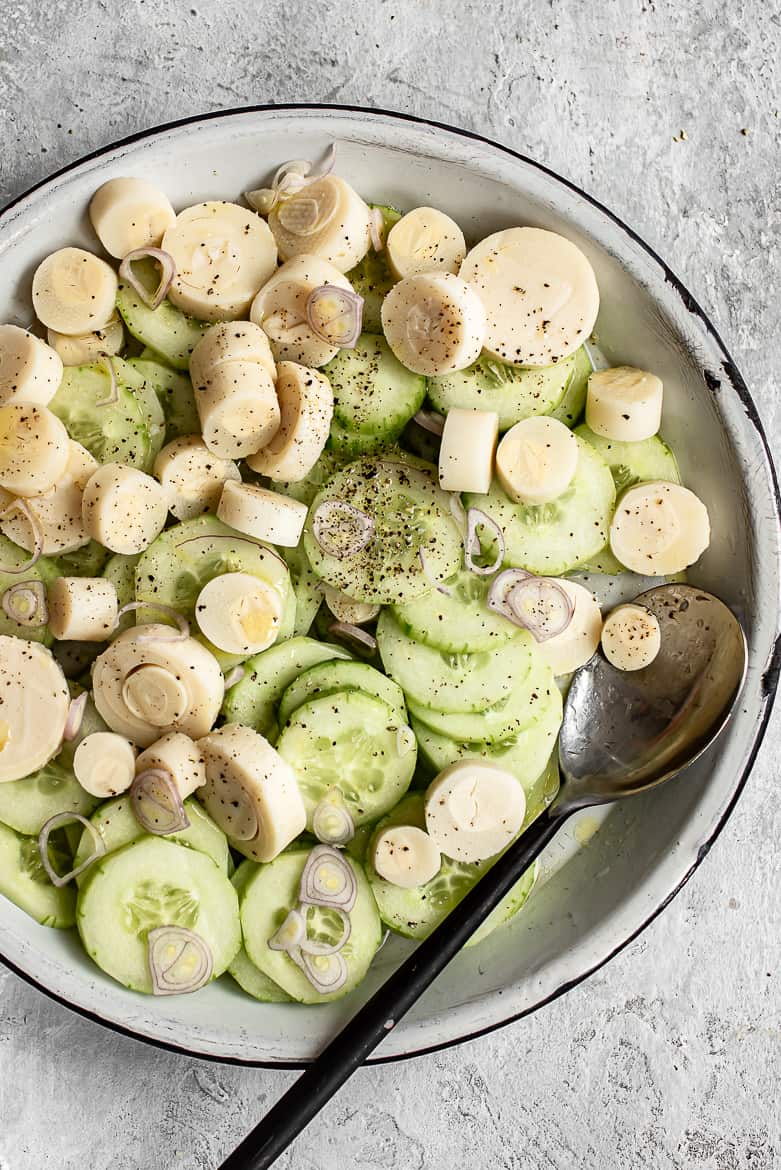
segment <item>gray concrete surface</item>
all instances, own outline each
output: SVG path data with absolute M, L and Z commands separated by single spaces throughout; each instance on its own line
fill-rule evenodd
M 180 116 L 253 102 L 312 100 L 377 105 L 441 119 L 492 135 L 561 172 L 612 207 L 668 259 L 715 318 L 749 381 L 775 445 L 781 436 L 779 304 L 781 18 L 775 5 L 747 0 L 604 0 L 596 5 L 569 0 L 379 0 L 284 3 L 266 0 L 4 0 L 0 30 L 0 202 L 66 162 L 121 135 Z M 447 1053 L 362 1072 L 279 1164 L 288 1170 L 575 1170 L 623 1169 L 768 1170 L 781 1165 L 781 1049 L 778 759 L 781 729 L 776 718 L 736 814 L 693 881 L 652 928 L 604 971 L 535 1017 Z M 3 971 L 0 975 L 0 1170 L 210 1170 L 292 1078 L 289 1074 L 221 1067 L 160 1053 L 81 1021 Z

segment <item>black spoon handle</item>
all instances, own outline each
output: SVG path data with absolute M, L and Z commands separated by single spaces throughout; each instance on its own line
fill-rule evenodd
M 513 845 L 476 884 L 449 915 L 364 1005 L 226 1160 L 222 1163 L 221 1170 L 267 1170 L 414 1004 L 508 892 L 555 834 L 568 815 L 557 810 L 555 816 L 549 811 L 533 823 Z

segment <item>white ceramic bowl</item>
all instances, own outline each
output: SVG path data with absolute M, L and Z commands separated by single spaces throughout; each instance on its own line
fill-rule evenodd
M 608 358 L 654 369 L 665 381 L 664 433 L 676 450 L 684 480 L 707 501 L 713 520 L 713 543 L 691 579 L 725 598 L 744 622 L 750 646 L 749 672 L 743 699 L 726 733 L 698 765 L 665 789 L 612 809 L 594 836 L 576 830 L 550 847 L 545 880 L 517 921 L 458 958 L 376 1053 L 382 1061 L 436 1048 L 485 1032 L 534 1009 L 577 983 L 628 943 L 665 905 L 695 869 L 722 827 L 747 777 L 768 717 L 778 675 L 779 520 L 777 488 L 758 417 L 745 385 L 711 323 L 666 265 L 611 213 L 538 164 L 474 135 L 396 115 L 334 107 L 279 107 L 241 110 L 187 121 L 134 137 L 66 169 L 13 203 L 0 217 L 0 320 L 30 321 L 30 276 L 42 256 L 67 243 L 97 248 L 85 211 L 93 191 L 111 176 L 138 175 L 161 184 L 178 207 L 209 198 L 237 199 L 286 159 L 318 157 L 331 141 L 338 143 L 338 169 L 365 197 L 404 208 L 429 203 L 452 214 L 472 240 L 515 223 L 533 224 L 562 232 L 583 247 L 596 271 L 603 300 L 597 331 Z M 261 1005 L 244 996 L 227 978 L 191 998 L 145 998 L 116 985 L 87 960 L 75 936 L 41 927 L 0 897 L 0 953 L 9 967 L 66 1005 L 133 1036 L 202 1056 L 249 1063 L 296 1064 L 308 1060 L 356 1008 L 356 996 L 326 1007 Z M 395 943 L 382 951 L 362 990 L 371 993 L 403 945 Z

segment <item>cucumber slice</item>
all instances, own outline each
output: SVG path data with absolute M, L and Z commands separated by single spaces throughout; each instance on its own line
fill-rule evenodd
M 345 465 L 345 460 L 333 452 L 325 449 L 314 466 L 303 480 L 293 482 L 285 481 L 271 481 L 270 485 L 272 489 L 286 495 L 310 506 L 320 489 L 324 487 L 338 470 Z
M 312 666 L 330 659 L 349 659 L 350 655 L 342 648 L 302 637 L 295 637 L 283 643 L 278 643 L 261 653 L 246 661 L 244 677 L 226 693 L 222 712 L 227 722 L 237 722 L 254 728 L 267 737 L 275 737 L 277 732 L 276 710 L 284 692 L 298 675 Z
M 109 556 L 109 551 L 98 542 L 91 539 L 88 544 L 79 549 L 53 558 L 58 570 L 58 576 L 97 576 L 101 574 Z
M 359 434 L 340 425 L 338 421 L 334 419 L 331 424 L 327 446 L 327 450 L 339 458 L 342 463 L 354 460 L 364 455 L 381 455 L 401 432 L 390 435 Z
M 37 838 L 22 836 L 4 824 L 0 824 L 0 893 L 42 925 L 66 929 L 75 925 L 76 897 L 71 887 L 56 888 L 49 880 L 41 862 Z
M 407 791 L 415 768 L 416 746 L 398 734 L 408 725 L 384 701 L 359 691 L 341 691 L 305 703 L 294 712 L 280 735 L 276 749 L 294 770 L 307 811 L 308 827 L 311 832 L 313 810 L 331 788 L 340 790 L 355 825 L 361 825 L 386 813 Z
M 362 867 L 350 858 L 345 856 L 354 873 L 357 886 L 357 900 L 349 915 L 351 927 L 350 937 L 340 952 L 347 966 L 348 980 L 338 992 L 324 995 L 316 991 L 305 975 L 285 952 L 274 950 L 268 946 L 268 941 L 283 922 L 288 912 L 298 904 L 298 889 L 309 851 L 295 851 L 282 854 L 269 864 L 260 866 L 247 883 L 241 904 L 241 918 L 246 950 L 251 961 L 294 1000 L 305 1003 L 323 1003 L 343 997 L 356 987 L 364 977 L 381 942 L 382 928 L 375 901 Z M 341 932 L 341 923 L 333 911 L 320 907 L 306 907 L 308 935 L 328 942 Z
M 575 359 L 573 355 L 552 366 L 533 369 L 516 367 L 485 356 L 468 368 L 428 380 L 428 395 L 437 410 L 444 414 L 453 408 L 493 411 L 499 415 L 499 427 L 502 432 L 529 416 L 549 413 L 561 402 L 575 368 Z
M 681 479 L 675 457 L 668 445 L 657 435 L 642 441 L 624 442 L 608 439 L 593 432 L 584 424 L 576 429 L 575 434 L 587 442 L 600 454 L 611 470 L 617 493 L 621 493 L 639 482 L 661 480 L 681 484 Z
M 131 555 L 116 554 L 110 557 L 103 569 L 102 575 L 114 584 L 117 594 L 119 609 L 135 600 L 135 580 L 136 568 L 141 554 Z M 122 617 L 117 628 L 117 632 L 122 632 L 134 624 L 135 620 L 134 614 L 130 612 Z
M 100 802 L 84 790 L 75 778 L 69 764 L 57 759 L 49 762 L 44 768 L 27 778 L 0 784 L 0 822 L 24 835 L 37 836 L 46 822 L 60 812 L 74 812 L 88 817 Z
M 615 488 L 610 470 L 600 455 L 583 438 L 578 438 L 579 455 L 576 473 L 567 491 L 555 501 L 535 506 L 524 506 L 511 501 L 496 481 L 487 495 L 466 495 L 467 506 L 479 509 L 489 515 L 503 529 L 505 541 L 505 564 L 543 575 L 561 575 L 593 557 L 605 547 L 615 503 Z M 491 559 L 495 554 L 496 542 L 491 536 L 483 541 L 484 550 Z
M 205 854 L 150 835 L 113 852 L 95 864 L 90 878 L 79 891 L 76 922 L 85 950 L 103 971 L 128 988 L 149 994 L 153 991 L 148 964 L 147 934 L 162 925 L 177 925 L 196 931 L 211 948 L 215 979 L 225 971 L 239 950 L 241 937 L 237 895 L 226 874 Z
M 281 550 L 289 569 L 296 602 L 296 616 L 292 636 L 298 637 L 308 635 L 323 599 L 319 578 L 312 570 L 302 544 L 295 548 Z
M 586 400 L 588 379 L 593 370 L 592 364 L 585 348 L 581 347 L 574 353 L 575 365 L 561 401 L 548 414 L 571 427 L 575 425 L 584 412 Z
M 520 631 L 517 638 L 490 651 L 458 654 L 439 650 L 413 640 L 403 632 L 388 609 L 380 615 L 376 633 L 379 651 L 385 670 L 417 704 L 450 712 L 478 712 L 503 701 L 522 684 L 529 672 L 532 662 L 532 637 L 525 631 Z
M 248 994 L 259 1001 L 271 1003 L 291 1002 L 291 998 L 250 960 L 243 945 L 228 968 L 229 973 L 242 989 Z M 246 859 L 238 866 L 231 880 L 241 902 L 246 884 L 259 867 L 252 860 Z
M 165 839 L 189 848 L 194 849 L 210 857 L 222 872 L 228 873 L 229 853 L 227 839 L 224 834 L 196 800 L 188 799 L 183 804 L 190 822 L 189 828 L 167 835 Z M 111 853 L 145 836 L 145 832 L 137 820 L 127 795 L 123 795 L 102 804 L 92 817 L 91 821 L 104 843 L 106 854 Z M 74 869 L 88 856 L 92 848 L 92 837 L 84 830 L 74 861 Z M 90 877 L 93 871 L 92 866 L 76 881 L 80 885 Z
M 364 332 L 382 334 L 381 313 L 382 302 L 396 281 L 390 270 L 384 248 L 378 253 L 372 247 L 361 262 L 346 275 L 355 291 L 364 298 L 362 327 Z M 387 232 L 401 217 L 401 213 L 392 207 L 375 204 L 368 204 L 372 208 L 377 207 L 383 214 L 383 240 L 387 239 Z
M 163 357 L 165 361 L 176 369 L 188 370 L 190 354 L 209 325 L 187 316 L 166 299 L 155 311 L 145 305 L 134 289 L 128 285 L 120 284 L 117 296 L 117 307 L 131 335 Z M 157 286 L 159 275 L 152 263 L 142 261 L 134 266 L 134 271 L 151 290 Z
M 420 409 L 426 394 L 426 379 L 410 371 L 399 362 L 382 336 L 363 333 L 353 348 L 343 349 L 322 369 L 332 385 L 334 396 L 334 418 L 344 429 L 359 435 L 380 439 L 394 440 L 398 437 L 409 419 Z
M 369 859 L 366 864 L 366 872 L 383 922 L 394 931 L 406 937 L 420 940 L 427 937 L 462 899 L 484 872 L 489 869 L 494 859 L 476 863 L 464 863 L 443 857 L 440 871 L 431 881 L 422 886 L 405 889 L 388 882 L 377 874 Z M 526 901 L 534 884 L 536 869 L 533 865 L 522 876 L 506 897 L 481 925 L 465 946 L 473 946 L 519 911 Z M 379 822 L 366 858 L 372 857 L 374 837 L 386 827 L 403 824 L 425 829 L 424 798 L 419 794 L 411 794 L 390 815 Z
M 394 681 L 367 663 L 355 661 L 328 661 L 307 669 L 293 681 L 283 694 L 278 713 L 279 724 L 284 726 L 294 711 L 312 699 L 333 694 L 338 691 L 349 690 L 359 690 L 383 701 L 389 706 L 399 720 L 406 722 L 406 709 L 403 691 Z
M 128 386 L 124 361 L 119 358 L 112 358 L 117 381 L 117 401 L 98 405 L 111 394 L 111 382 L 107 371 L 99 364 L 65 367 L 62 383 L 48 407 L 64 422 L 71 438 L 83 445 L 99 463 L 118 462 L 143 470 L 148 466 L 151 442 L 142 405 Z M 132 371 L 133 380 L 138 374 Z
M 128 364 L 135 368 L 152 388 L 156 395 L 163 412 L 165 424 L 165 441 L 168 442 L 177 437 L 201 433 L 201 427 L 191 381 L 187 375 L 171 368 L 158 361 L 142 357 L 129 359 Z
M 0 598 L 6 590 L 22 583 L 41 582 L 47 586 L 63 574 L 54 559 L 41 555 L 36 564 L 21 574 L 0 571 Z M 53 638 L 47 626 L 33 628 L 19 624 L 0 607 L 0 635 L 16 637 L 50 646 L 53 642 Z M 4 569 L 17 569 L 30 560 L 31 553 L 20 548 L 0 532 L 0 565 Z
M 407 704 L 410 715 L 430 729 L 451 740 L 469 743 L 497 743 L 511 738 L 527 728 L 531 723 L 538 722 L 547 727 L 554 723 L 557 730 L 562 718 L 562 698 L 550 667 L 534 654 L 526 679 L 506 700 L 480 712 L 470 713 L 453 713 L 436 710 L 418 703 L 408 696 Z
M 150 447 L 145 470 L 151 472 L 155 460 L 165 442 L 166 430 L 166 421 L 162 406 L 152 384 L 146 380 L 142 373 L 131 361 L 123 362 L 123 378 L 127 386 L 134 394 L 143 411 L 145 424 L 150 440 Z
M 451 514 L 448 496 L 439 489 L 434 467 L 397 452 L 387 456 L 362 458 L 337 472 L 313 500 L 304 536 L 305 548 L 314 571 L 334 587 L 358 600 L 374 603 L 402 603 L 431 590 L 431 576 L 441 579 L 450 578 L 460 567 L 463 555 L 462 538 Z M 315 539 L 312 529 L 313 518 L 321 504 L 330 500 L 349 503 L 372 518 L 375 527 L 368 544 L 357 554 L 341 559 L 325 552 Z M 425 559 L 425 571 L 420 557 L 422 552 Z
M 457 654 L 476 653 L 494 650 L 508 643 L 518 636 L 520 630 L 505 618 L 488 608 L 487 601 L 491 580 L 462 569 L 442 585 L 448 590 L 447 594 L 434 590 L 405 604 L 392 607 L 394 618 L 404 633 L 414 640 L 446 653 Z

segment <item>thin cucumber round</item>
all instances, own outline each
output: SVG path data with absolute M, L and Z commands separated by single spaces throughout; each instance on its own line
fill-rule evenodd
M 66 929 L 75 925 L 76 899 L 74 892 L 69 886 L 57 888 L 49 880 L 41 862 L 37 839 L 21 835 L 4 824 L 0 824 L 0 893 L 42 925 Z
M 547 414 L 561 402 L 575 368 L 575 357 L 571 356 L 552 366 L 533 369 L 516 367 L 484 356 L 467 369 L 428 379 L 428 395 L 436 409 L 445 414 L 451 409 L 456 408 L 496 412 L 499 416 L 499 427 L 502 432 L 516 423 L 533 415 Z
M 66 553 L 61 554 L 54 559 L 58 572 L 58 576 L 96 576 L 100 575 L 109 557 L 109 551 L 97 541 L 91 539 L 88 544 L 79 549 Z
M 229 850 L 226 836 L 196 800 L 189 799 L 183 804 L 190 823 L 189 828 L 165 836 L 167 840 L 203 853 L 211 858 L 222 871 L 227 873 L 229 866 Z M 106 854 L 111 853 L 145 836 L 145 831 L 139 823 L 134 813 L 128 796 L 124 795 L 103 803 L 90 819 L 104 844 Z M 74 869 L 92 853 L 93 845 L 91 834 L 84 830 L 74 860 Z M 80 885 L 92 875 L 93 867 L 89 867 L 77 881 Z
M 114 584 L 117 594 L 118 603 L 120 608 L 135 600 L 135 581 L 136 567 L 140 558 L 140 554 L 131 555 L 115 554 L 109 558 L 102 571 L 102 575 Z M 132 611 L 122 617 L 117 628 L 117 632 L 121 632 L 135 624 L 135 617 Z
M 0 572 L 0 598 L 9 589 L 22 583 L 43 582 L 46 587 L 60 576 L 61 572 L 55 560 L 41 555 L 36 564 L 21 574 Z M 0 635 L 16 637 L 50 646 L 54 640 L 47 625 L 35 628 L 19 624 L 0 607 Z M 30 561 L 30 553 L 20 548 L 4 535 L 0 533 L 0 564 L 5 568 L 16 569 Z
M 350 938 L 340 952 L 347 967 L 347 983 L 337 992 L 326 995 L 320 994 L 286 952 L 270 949 L 268 941 L 281 925 L 290 910 L 297 906 L 300 881 L 309 851 L 296 851 L 282 854 L 269 864 L 260 866 L 247 883 L 241 903 L 241 918 L 245 947 L 250 960 L 293 999 L 305 1003 L 323 1003 L 343 997 L 356 987 L 364 977 L 381 942 L 382 928 L 375 901 L 362 867 L 350 858 L 344 856 L 354 873 L 357 886 L 356 902 L 349 915 L 351 928 Z M 324 942 L 332 940 L 341 933 L 341 922 L 333 912 L 321 907 L 306 907 L 307 935 Z
M 55 759 L 35 774 L 23 779 L 0 784 L 0 822 L 22 834 L 36 836 L 50 818 L 61 812 L 77 813 L 89 817 L 99 802 L 78 783 L 69 765 Z
M 165 436 L 166 442 L 181 436 L 200 434 L 201 428 L 191 381 L 187 375 L 171 368 L 159 361 L 142 357 L 129 359 L 127 364 L 134 367 L 154 390 L 163 412 L 165 423 Z
M 106 973 L 126 987 L 144 993 L 152 993 L 147 941 L 150 930 L 166 925 L 182 926 L 199 934 L 212 951 L 214 979 L 223 973 L 236 956 L 242 941 L 237 895 L 227 875 L 205 854 L 156 837 L 146 837 L 112 853 L 97 863 L 91 876 L 79 892 L 76 923 L 86 952 Z
M 493 519 L 503 531 L 505 544 L 504 564 L 542 575 L 561 575 L 593 557 L 605 547 L 615 503 L 615 488 L 610 470 L 600 455 L 582 439 L 578 438 L 579 457 L 575 475 L 565 494 L 551 502 L 531 507 L 512 502 L 496 481 L 487 495 L 470 495 L 466 497 L 467 506 L 481 510 Z M 495 538 L 480 534 L 486 556 L 493 557 L 496 549 Z
M 278 718 L 280 725 L 284 726 L 293 713 L 305 703 L 315 698 L 329 695 L 342 690 L 360 690 L 387 703 L 399 720 L 406 723 L 406 708 L 403 692 L 396 682 L 365 662 L 335 660 L 313 666 L 298 676 L 285 691 L 280 702 Z
M 386 672 L 416 704 L 451 712 L 478 712 L 505 700 L 520 686 L 529 672 L 532 661 L 532 639 L 528 633 L 519 631 L 519 637 L 492 650 L 476 653 L 455 653 L 438 650 L 412 639 L 404 633 L 388 609 L 381 613 L 376 634 L 380 655 Z
M 396 282 L 388 264 L 386 251 L 384 247 L 378 252 L 372 248 L 358 265 L 347 273 L 347 278 L 355 291 L 364 298 L 362 325 L 364 332 L 382 334 L 381 311 L 382 301 Z M 375 204 L 368 204 L 373 208 L 378 208 L 383 218 L 383 243 L 387 238 L 387 234 L 390 229 L 401 217 L 401 213 L 392 207 Z
M 393 440 L 398 437 L 409 419 L 420 409 L 426 394 L 426 378 L 413 373 L 399 362 L 382 336 L 365 333 L 358 338 L 355 347 L 343 349 L 323 368 L 334 392 L 334 417 L 341 426 L 354 433 Z
M 444 652 L 458 654 L 491 651 L 513 640 L 519 633 L 518 628 L 505 618 L 488 608 L 487 601 L 491 580 L 462 569 L 442 585 L 446 592 L 436 589 L 404 604 L 393 606 L 393 614 L 399 626 L 410 638 Z
M 341 462 L 352 461 L 366 455 L 380 455 L 395 441 L 396 433 L 391 437 L 385 435 L 365 434 L 355 432 L 341 425 L 337 420 L 333 420 L 330 428 L 327 446 L 328 452 L 339 458 Z
M 392 456 L 365 457 L 337 472 L 315 498 L 311 507 L 304 538 L 306 551 L 314 571 L 335 588 L 358 600 L 374 603 L 401 603 L 430 591 L 432 578 L 447 579 L 460 567 L 463 555 L 462 538 L 450 512 L 450 500 L 438 487 L 435 468 L 399 453 Z M 350 504 L 371 518 L 373 525 L 371 537 L 362 550 L 341 559 L 325 551 L 316 539 L 313 530 L 313 519 L 321 505 L 329 501 Z
M 277 749 L 294 770 L 307 811 L 308 827 L 311 831 L 313 810 L 330 789 L 339 788 L 355 825 L 361 825 L 388 812 L 407 790 L 414 772 L 417 752 L 411 729 L 388 704 L 373 696 L 357 691 L 341 691 L 305 703 L 294 712 L 278 738 Z
M 285 690 L 298 675 L 312 666 L 330 659 L 349 659 L 350 655 L 343 648 L 303 637 L 295 637 L 283 643 L 278 643 L 244 663 L 244 677 L 227 691 L 223 705 L 222 712 L 227 722 L 240 723 L 253 728 L 267 737 L 275 737 L 278 730 L 276 714 L 278 705 Z
M 166 439 L 166 423 L 164 411 L 153 386 L 145 377 L 142 371 L 133 362 L 120 359 L 113 360 L 121 360 L 121 373 L 124 383 L 134 394 L 142 409 L 144 416 L 144 422 L 150 438 L 150 450 L 147 457 L 145 470 L 151 472 L 154 462 Z
M 443 856 L 440 870 L 434 878 L 423 886 L 403 889 L 379 877 L 371 862 L 374 838 L 384 829 L 392 825 L 411 825 L 425 830 L 424 797 L 416 793 L 409 796 L 387 817 L 380 821 L 367 852 L 366 872 L 383 922 L 394 931 L 409 938 L 425 939 L 462 899 L 492 863 L 492 859 L 478 863 L 463 863 Z M 533 886 L 536 872 L 533 865 L 468 941 L 467 946 L 475 945 L 517 912 L 525 902 Z
M 111 380 L 105 368 L 99 364 L 65 367 L 61 385 L 48 407 L 64 422 L 71 438 L 83 445 L 99 463 L 118 462 L 143 470 L 148 467 L 151 443 L 143 407 L 125 380 L 123 359 L 113 358 L 113 362 L 117 383 L 117 398 L 115 402 L 99 403 L 111 397 Z
M 584 412 L 586 400 L 588 379 L 593 370 L 591 361 L 585 348 L 581 347 L 574 353 L 575 365 L 562 398 L 558 404 L 549 412 L 550 416 L 562 421 L 566 425 L 572 427 L 578 422 Z
M 271 1003 L 291 1002 L 291 997 L 259 969 L 250 959 L 243 944 L 227 970 L 243 991 L 259 1001 Z M 246 885 L 258 868 L 258 864 L 246 858 L 237 868 L 231 879 L 238 894 L 240 905 Z
M 153 310 L 142 301 L 135 289 L 125 284 L 120 284 L 117 296 L 117 307 L 131 335 L 158 354 L 175 369 L 188 370 L 190 356 L 208 325 L 186 315 L 166 299 L 157 309 Z M 159 281 L 159 274 L 150 262 L 141 262 L 134 265 L 135 274 L 146 283 L 150 289 L 154 289 Z
M 681 480 L 675 456 L 663 439 L 657 435 L 641 441 L 624 442 L 608 439 L 595 433 L 584 423 L 575 430 L 576 435 L 587 442 L 600 454 L 611 470 L 617 493 L 621 493 L 639 482 L 660 480 L 680 484 Z
M 296 615 L 292 636 L 299 637 L 308 634 L 323 600 L 323 596 L 319 579 L 310 566 L 302 544 L 295 548 L 281 550 L 290 572 L 292 586 L 296 601 Z

